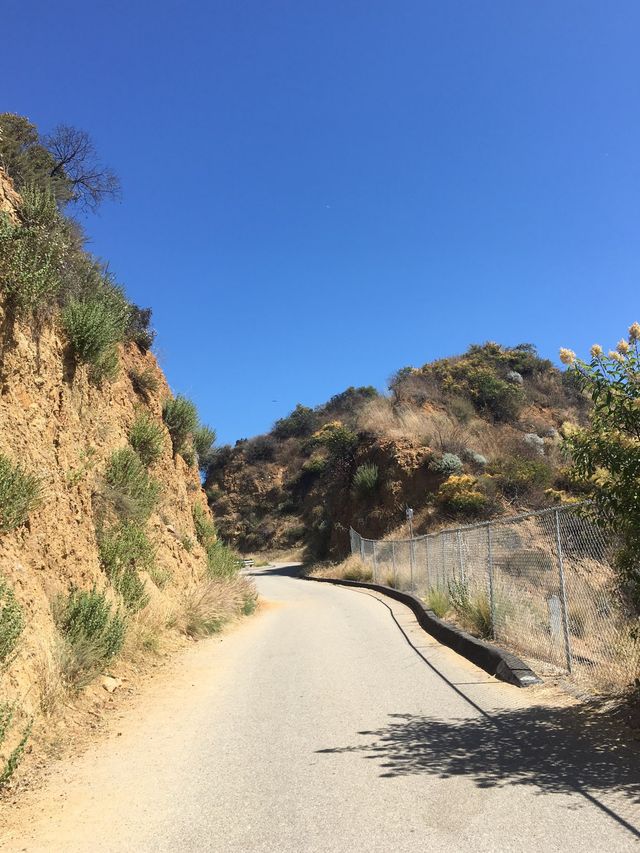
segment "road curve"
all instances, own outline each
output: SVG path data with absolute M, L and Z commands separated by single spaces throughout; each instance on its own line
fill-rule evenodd
M 261 613 L 221 641 L 208 641 L 194 648 L 176 686 L 147 695 L 136 721 L 80 757 L 63 763 L 42 791 L 30 792 L 0 844 L 2 850 L 56 853 L 119 851 L 277 851 L 283 853 L 370 851 L 627 851 L 638 846 L 638 756 L 616 745 L 614 734 L 599 733 L 596 747 L 570 708 L 540 706 L 533 693 L 497 682 L 421 632 L 408 609 L 370 594 L 291 578 L 285 570 L 256 572 L 256 582 L 266 603 Z

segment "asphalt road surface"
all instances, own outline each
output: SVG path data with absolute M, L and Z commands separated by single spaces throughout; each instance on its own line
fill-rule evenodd
M 60 763 L 43 788 L 28 794 L 15 814 L 14 827 L 0 842 L 6 851 L 137 851 L 293 851 L 448 851 L 624 851 L 640 847 L 640 792 L 638 752 L 619 742 L 616 728 L 580 718 L 575 710 L 536 688 L 523 690 L 498 682 L 422 633 L 408 609 L 372 594 L 295 579 L 280 569 L 256 571 L 256 581 L 266 604 L 259 614 L 220 640 L 207 641 L 191 649 L 170 685 L 157 684 L 143 697 L 134 720 L 121 720 L 120 728 L 81 757 Z

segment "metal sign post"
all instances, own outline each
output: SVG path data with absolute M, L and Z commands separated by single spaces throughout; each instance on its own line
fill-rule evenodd
M 409 536 L 410 540 L 409 544 L 410 554 L 410 587 L 412 593 L 414 590 L 414 583 L 415 545 L 413 535 L 413 523 L 414 509 L 407 507 L 406 510 L 406 515 L 409 527 Z

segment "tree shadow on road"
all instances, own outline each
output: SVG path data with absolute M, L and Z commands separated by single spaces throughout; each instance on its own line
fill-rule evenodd
M 480 788 L 518 784 L 535 786 L 542 792 L 580 793 L 640 838 L 640 749 L 621 716 L 621 709 L 598 702 L 565 708 L 531 708 L 506 711 L 471 718 L 447 720 L 408 714 L 393 714 L 388 725 L 377 730 L 359 732 L 368 742 L 357 745 L 325 749 L 321 753 L 361 752 L 365 758 L 378 761 L 382 770 L 381 776 L 388 778 L 420 773 L 435 774 L 444 779 L 455 776 L 470 776 Z M 602 802 L 604 793 L 609 804 Z

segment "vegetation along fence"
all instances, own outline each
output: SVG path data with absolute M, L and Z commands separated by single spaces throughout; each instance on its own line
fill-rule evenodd
M 546 663 L 549 672 L 565 671 L 592 688 L 607 690 L 624 688 L 639 675 L 640 645 L 633 629 L 636 624 L 616 586 L 616 578 L 610 562 L 610 547 L 600 529 L 573 507 L 562 507 L 535 512 L 508 519 L 465 526 L 411 539 L 391 541 L 369 540 L 351 529 L 351 549 L 370 570 L 374 581 L 413 592 L 439 615 L 448 614 L 473 633 L 492 638 L 541 665 Z

